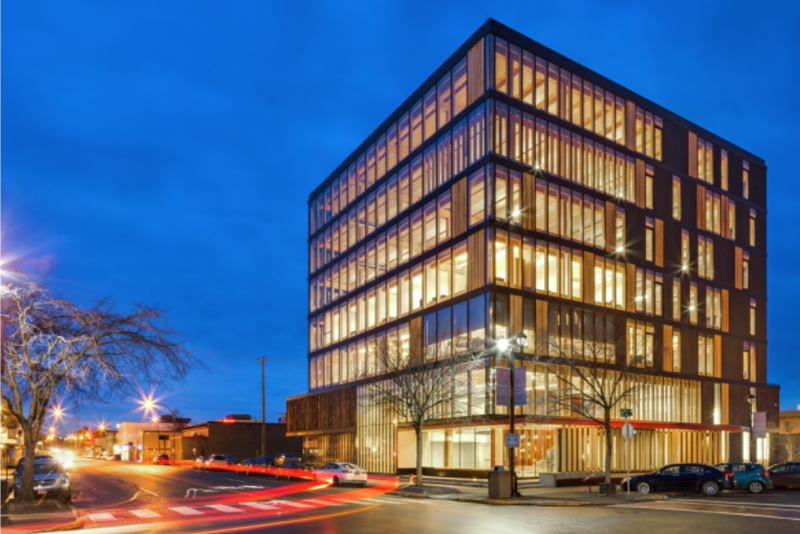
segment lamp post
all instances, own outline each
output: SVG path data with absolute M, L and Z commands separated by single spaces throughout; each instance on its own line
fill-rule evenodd
M 266 435 L 265 412 L 265 357 L 257 359 L 262 365 L 262 414 L 261 437 L 261 456 L 264 460 L 266 456 Z
M 515 425 L 516 407 L 515 398 L 516 394 L 515 387 L 515 351 L 521 350 L 525 345 L 527 338 L 524 333 L 519 333 L 510 340 L 506 339 L 502 339 L 498 341 L 498 348 L 502 354 L 508 358 L 509 364 L 509 398 L 510 420 L 510 434 L 515 434 Z M 509 458 L 509 464 L 512 480 L 512 496 L 519 496 L 515 466 L 515 455 L 516 451 L 512 448 L 508 448 Z
M 754 458 L 757 447 L 754 446 L 755 441 L 754 422 L 754 407 L 756 399 L 755 395 L 751 393 L 746 397 L 746 399 L 750 406 L 750 437 L 748 445 L 749 449 L 749 462 L 757 462 L 759 458 Z
M 172 455 L 171 459 L 174 463 L 175 459 L 175 445 L 174 441 L 175 437 L 175 427 L 177 423 L 177 418 L 173 410 L 167 406 L 161 403 L 155 402 L 148 399 L 144 401 L 144 407 L 149 410 L 156 406 L 159 406 L 169 411 L 172 417 Z

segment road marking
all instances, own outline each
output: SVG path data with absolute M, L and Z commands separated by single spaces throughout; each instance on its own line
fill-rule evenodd
M 326 501 L 311 499 L 307 499 L 303 502 L 317 504 L 325 506 L 340 506 L 343 504 L 336 503 L 329 500 L 330 501 Z
M 359 501 L 364 501 L 378 503 L 382 503 L 386 501 L 384 501 L 372 498 L 362 498 L 364 499 L 359 499 Z
M 150 518 L 159 517 L 161 515 L 151 510 L 145 509 L 140 509 L 138 510 L 130 510 L 130 514 L 131 513 L 141 518 Z
M 351 500 L 341 499 L 335 499 L 334 497 L 333 501 L 336 501 L 343 504 L 349 504 L 354 501 Z
M 224 505 L 206 505 L 207 507 L 215 509 L 219 511 L 228 513 L 237 512 L 243 512 L 243 510 L 230 506 Z
M 364 506 L 372 506 L 381 503 L 369 502 L 363 502 L 363 500 L 359 500 L 361 501 L 351 501 L 351 504 L 359 505 Z
M 407 503 L 424 504 L 431 504 L 431 502 L 427 500 L 423 499 L 407 499 L 399 497 L 393 497 L 395 496 L 388 497 L 387 495 L 387 498 Z
M 112 514 L 108 513 L 98 513 L 96 514 L 89 514 L 89 518 L 93 521 L 97 522 L 106 521 L 111 521 L 116 519 Z
M 157 496 L 159 495 L 151 491 L 147 490 L 143 488 L 137 488 L 139 489 L 146 492 L 151 494 L 155 496 Z
M 242 506 L 246 506 L 258 509 L 265 510 L 275 510 L 279 509 L 278 507 L 257 502 L 242 502 L 244 503 L 237 503 Z
M 279 504 L 285 505 L 286 506 L 290 506 L 298 508 L 309 508 L 313 506 L 309 505 L 303 503 L 290 501 L 275 501 Z
M 744 504 L 736 504 L 716 503 L 697 501 L 691 501 L 687 500 L 685 501 L 675 500 L 668 503 L 674 505 L 682 502 L 693 503 L 701 503 L 707 506 L 728 507 L 747 508 L 751 508 L 752 506 Z M 778 510 L 788 512 L 794 512 L 796 508 L 800 508 L 800 506 L 792 505 L 776 505 L 769 503 L 765 504 L 758 504 L 758 510 Z
M 668 508 L 656 506 L 640 505 L 618 505 L 615 507 L 640 508 L 644 508 L 665 511 L 675 511 L 701 513 L 738 516 L 763 518 L 768 519 L 800 521 L 800 518 L 779 517 L 779 516 L 764 515 L 753 513 L 746 513 L 728 512 L 704 510 L 697 510 L 678 508 Z
M 179 513 L 183 515 L 202 515 L 202 512 L 199 511 L 195 509 L 188 507 L 173 507 L 175 508 L 170 508 L 170 509 Z
M 689 502 L 696 503 L 709 504 L 719 506 L 730 506 L 751 505 L 755 505 L 761 507 L 765 506 L 765 502 L 760 502 L 736 501 L 736 504 L 711 503 L 706 500 L 690 499 L 679 499 L 675 499 L 670 501 L 663 501 L 666 502 Z M 766 503 L 767 506 L 773 506 L 793 508 L 800 508 L 800 505 L 783 504 L 771 503 Z

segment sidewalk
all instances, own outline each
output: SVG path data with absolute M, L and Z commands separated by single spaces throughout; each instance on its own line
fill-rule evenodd
M 414 498 L 425 498 L 472 503 L 495 505 L 559 506 L 600 506 L 622 504 L 633 502 L 662 501 L 669 498 L 665 495 L 651 495 L 641 496 L 636 493 L 631 493 L 630 497 L 618 487 L 616 495 L 606 496 L 599 494 L 596 486 L 589 488 L 585 486 L 558 488 L 520 488 L 521 497 L 498 499 L 489 499 L 487 487 L 446 486 L 438 485 L 426 486 L 426 493 L 421 493 L 416 488 L 402 485 L 396 490 L 388 494 Z

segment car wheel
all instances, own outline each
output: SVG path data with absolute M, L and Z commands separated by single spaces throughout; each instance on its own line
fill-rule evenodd
M 720 487 L 718 483 L 713 481 L 706 481 L 702 483 L 701 488 L 702 493 L 707 496 L 713 496 L 719 494 Z
M 646 494 L 650 494 L 652 490 L 650 484 L 646 482 L 640 482 L 636 484 L 635 489 L 638 493 L 646 495 Z
M 754 480 L 755 481 L 751 481 L 748 485 L 748 489 L 751 493 L 756 494 L 760 493 L 764 490 L 764 486 L 762 482 Z

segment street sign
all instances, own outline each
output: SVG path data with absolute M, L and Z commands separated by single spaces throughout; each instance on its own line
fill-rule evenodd
M 634 434 L 634 430 L 631 424 L 627 422 L 626 422 L 624 426 L 622 428 L 622 433 L 623 437 L 627 440 L 631 438 Z
M 505 444 L 506 448 L 520 448 L 520 433 L 505 433 Z
M 496 376 L 496 406 L 509 406 L 510 387 L 509 382 L 509 369 L 505 368 L 498 368 L 495 370 Z
M 755 412 L 753 415 L 753 438 L 766 438 L 766 424 L 767 416 L 766 412 Z
M 630 409 L 621 409 L 621 417 L 626 418 L 632 417 L 632 410 Z

